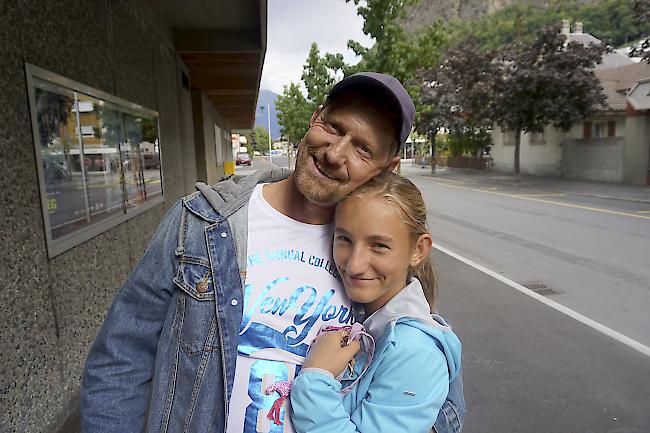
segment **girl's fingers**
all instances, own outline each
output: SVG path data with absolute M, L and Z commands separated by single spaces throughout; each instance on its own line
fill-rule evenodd
M 351 340 L 347 346 L 344 346 L 340 349 L 351 358 L 349 359 L 353 358 L 356 353 L 361 349 L 361 345 L 359 341 L 357 340 Z

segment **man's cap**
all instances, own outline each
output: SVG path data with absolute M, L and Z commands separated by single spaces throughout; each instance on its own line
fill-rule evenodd
M 403 146 L 411 131 L 415 115 L 415 108 L 414 104 L 403 85 L 395 78 L 389 75 L 373 72 L 359 72 L 343 79 L 336 84 L 329 92 L 328 98 L 332 97 L 343 90 L 347 90 L 359 84 L 368 84 L 374 86 L 387 95 L 394 101 L 400 113 L 401 121 L 401 129 L 399 132 L 399 150 Z

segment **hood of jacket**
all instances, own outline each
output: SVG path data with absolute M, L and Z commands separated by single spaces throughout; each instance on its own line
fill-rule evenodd
M 291 170 L 273 167 L 252 173 L 236 182 L 232 178 L 210 186 L 202 182 L 195 184 L 198 191 L 183 199 L 185 205 L 191 212 L 212 224 L 220 224 L 226 219 L 233 239 L 236 255 L 236 260 L 240 275 L 242 288 L 245 283 L 246 264 L 248 233 L 248 203 L 256 185 L 260 183 L 266 183 L 279 181 L 285 179 L 291 174 Z
M 271 167 L 266 169 L 257 171 L 243 178 L 236 182 L 231 179 L 225 180 L 211 186 L 201 182 L 196 183 L 196 187 L 200 193 L 207 201 L 213 209 L 219 213 L 223 218 L 227 218 L 243 206 L 248 203 L 253 190 L 257 184 L 275 182 L 285 179 L 291 174 L 292 170 L 275 167 Z
M 396 324 L 417 328 L 429 336 L 445 355 L 450 375 L 450 381 L 456 377 L 461 365 L 461 353 L 462 347 L 460 341 L 452 329 L 440 315 L 430 313 L 429 305 L 425 297 L 421 283 L 417 278 L 413 278 L 410 283 L 381 308 L 364 320 L 363 324 L 365 329 L 374 339 L 378 343 L 384 340 L 384 344 L 395 340 L 395 328 Z

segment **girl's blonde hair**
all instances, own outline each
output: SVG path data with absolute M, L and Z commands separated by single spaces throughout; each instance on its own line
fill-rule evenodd
M 426 206 L 419 190 L 412 182 L 405 178 L 390 172 L 383 172 L 352 192 L 339 203 L 339 205 L 350 198 L 366 198 L 381 197 L 394 206 L 399 210 L 403 221 L 410 229 L 412 240 L 416 240 L 423 234 L 429 234 L 426 221 L 427 213 Z M 417 277 L 422 284 L 425 296 L 429 304 L 431 313 L 435 311 L 436 285 L 436 274 L 430 257 L 428 255 L 417 267 L 409 267 L 408 278 Z

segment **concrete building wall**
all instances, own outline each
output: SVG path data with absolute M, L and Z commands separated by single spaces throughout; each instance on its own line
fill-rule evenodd
M 230 153 L 224 151 L 224 141 L 223 136 L 227 128 L 222 116 L 210 101 L 204 93 L 198 90 L 192 90 L 192 110 L 194 118 L 195 140 L 197 175 L 197 180 L 212 184 L 216 183 L 224 174 L 224 160 L 233 160 L 228 158 Z
M 626 118 L 628 132 L 625 137 L 625 147 L 623 165 L 623 181 L 627 183 L 643 185 L 650 185 L 650 112 L 645 112 L 638 112 Z
M 547 127 L 541 139 L 534 139 L 533 135 L 524 133 L 521 138 L 520 159 L 520 171 L 525 174 L 556 176 L 561 175 L 561 166 L 562 150 L 560 144 L 563 133 L 553 128 Z M 513 172 L 514 162 L 514 136 L 508 137 L 497 127 L 493 133 L 493 140 L 494 144 L 491 150 L 491 155 L 493 159 L 493 168 L 497 171 L 509 173 Z
M 0 277 L 3 299 L 0 309 L 1 366 L 0 383 L 0 432 L 56 432 L 76 405 L 82 368 L 88 349 L 116 292 L 142 253 L 167 207 L 189 190 L 192 167 L 186 158 L 191 145 L 183 145 L 182 131 L 186 125 L 181 114 L 187 112 L 187 102 L 179 82 L 179 60 L 168 41 L 159 35 L 132 3 L 125 0 L 40 2 L 9 0 L 0 3 L 0 94 L 4 95 L 0 109 L 0 184 L 1 198 Z M 164 203 L 52 259 L 48 260 L 25 78 L 24 61 L 84 84 L 158 111 L 163 174 Z
M 596 147 L 576 147 L 580 140 L 584 140 L 584 122 L 579 122 L 574 125 L 566 132 L 550 127 L 545 128 L 542 140 L 534 140 L 532 134 L 522 134 L 520 154 L 520 171 L 525 174 L 552 176 L 565 176 L 573 178 L 594 180 L 617 179 L 608 181 L 619 182 L 623 181 L 633 183 L 622 178 L 616 170 L 622 170 L 622 166 L 615 169 L 611 164 L 615 163 L 616 159 L 609 162 L 606 169 L 598 176 L 598 172 L 601 167 L 597 165 L 589 167 L 585 165 L 589 163 L 598 164 L 614 151 L 613 148 L 603 147 L 603 143 L 607 143 L 606 138 L 587 140 L 588 145 L 597 143 Z M 514 164 L 514 137 L 503 133 L 498 127 L 493 132 L 493 146 L 491 152 L 493 160 L 493 170 L 511 174 Z M 621 113 L 617 114 L 595 116 L 589 119 L 592 125 L 599 123 L 606 124 L 611 121 L 616 122 L 615 137 L 627 137 L 627 132 L 630 127 L 629 120 Z M 642 146 L 633 145 L 634 151 L 626 151 L 630 158 L 627 166 L 636 173 L 637 178 L 642 170 L 638 167 L 638 158 L 643 156 Z M 582 155 L 573 153 L 578 149 L 584 149 L 587 153 L 582 161 L 578 158 Z M 567 151 L 562 147 L 565 142 L 573 143 L 572 148 Z M 567 162 L 563 161 L 566 155 L 573 159 Z M 582 172 L 589 177 L 579 177 Z M 636 124 L 631 128 L 637 128 Z
M 621 137 L 614 137 L 612 138 L 600 138 L 573 140 L 564 140 L 562 145 L 563 151 L 562 157 L 563 165 L 562 170 L 566 178 L 580 179 L 596 181 L 613 182 L 621 182 L 623 178 L 624 139 Z

